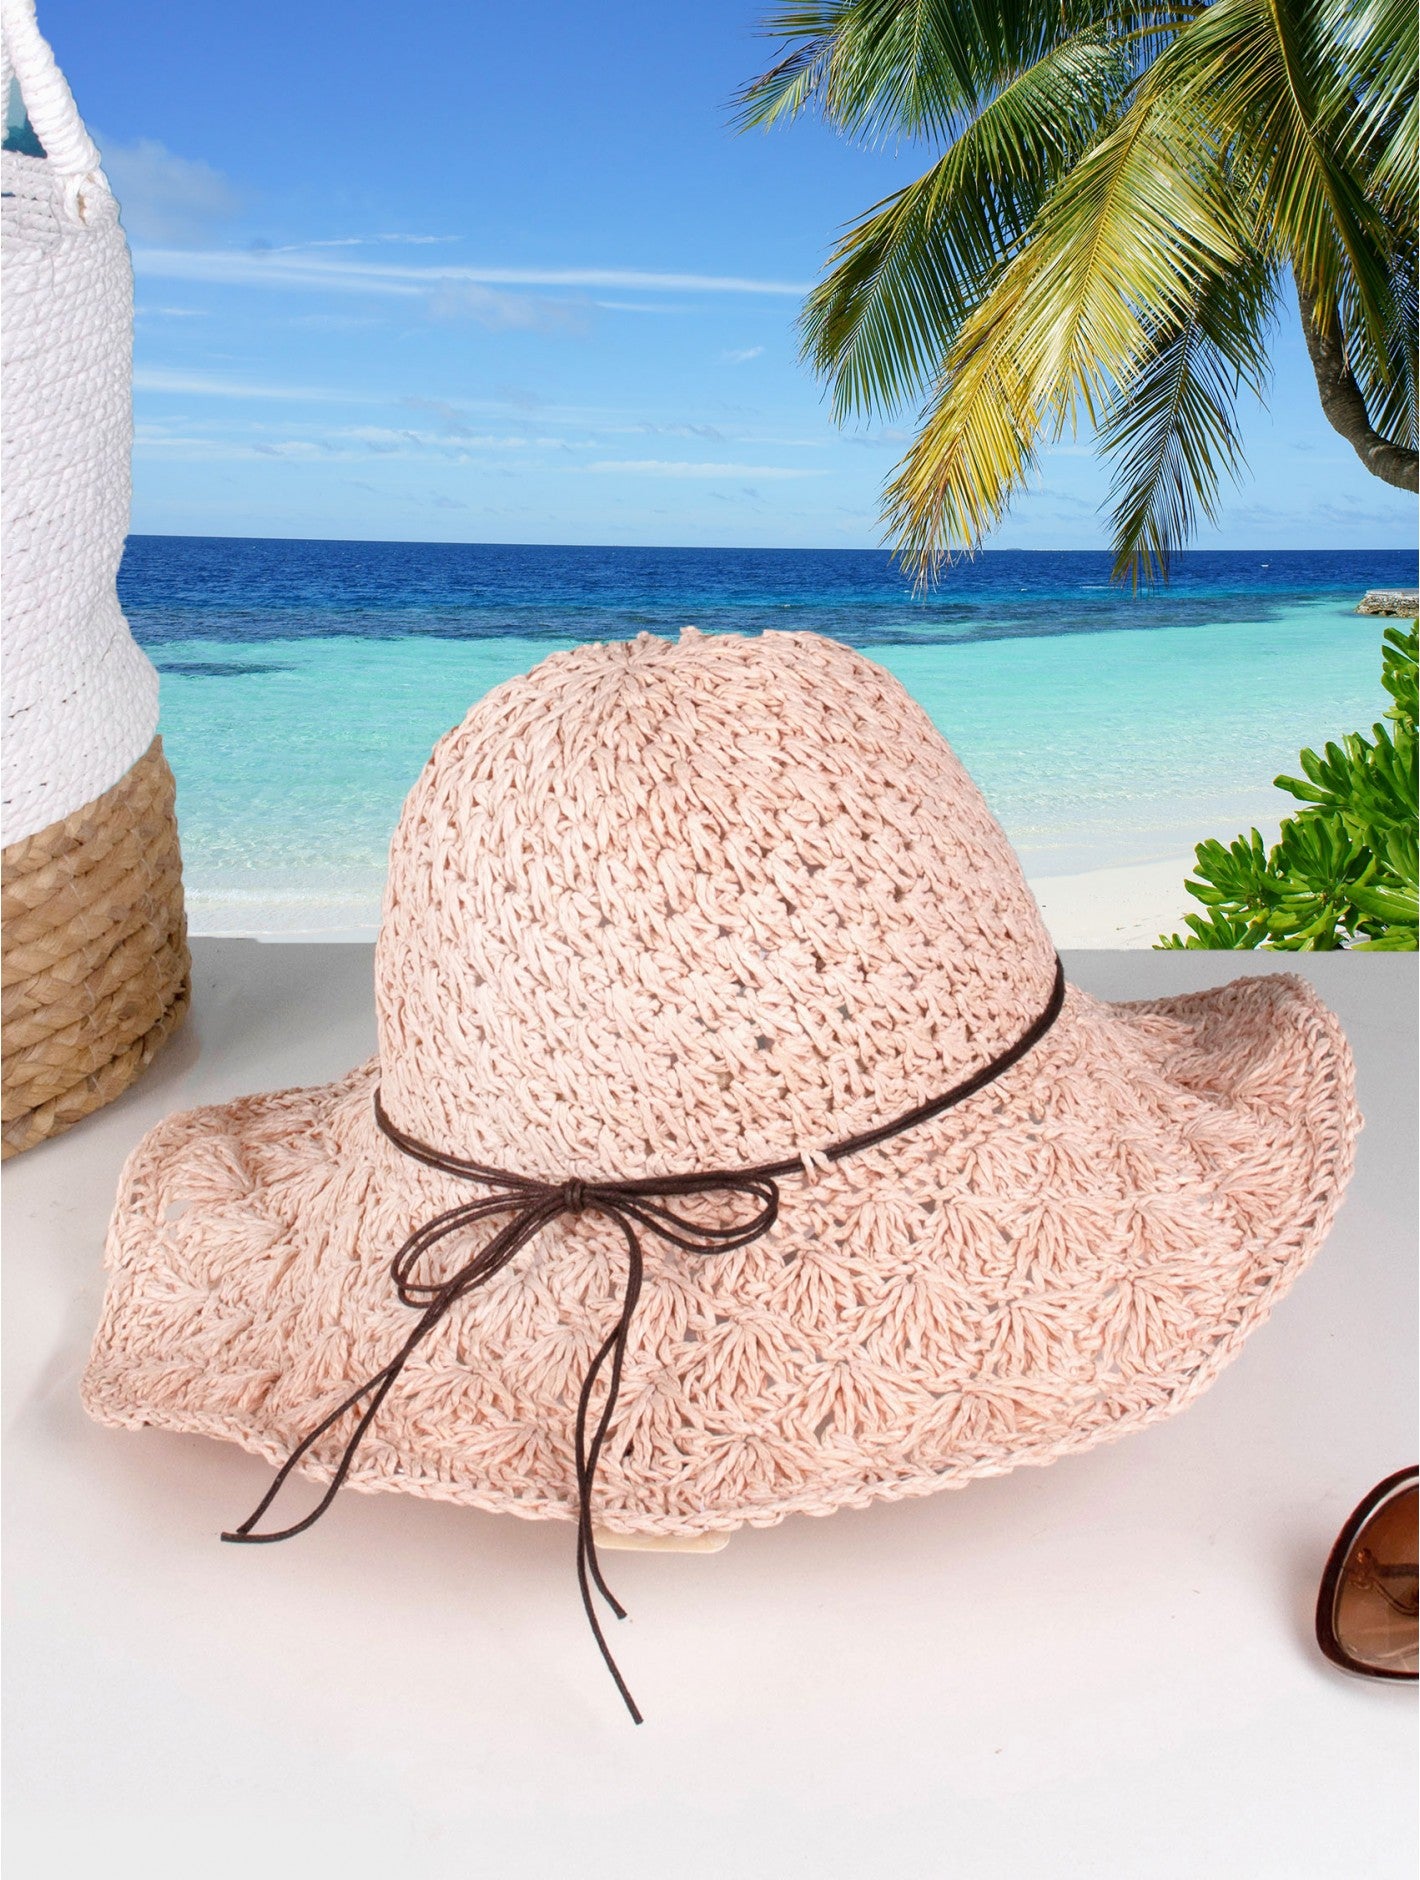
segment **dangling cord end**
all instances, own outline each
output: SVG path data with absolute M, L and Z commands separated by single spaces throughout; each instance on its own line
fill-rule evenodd
M 234 1530 L 221 1532 L 220 1540 L 232 1543 L 266 1543 L 287 1540 L 309 1529 L 330 1507 L 346 1479 L 363 1436 L 383 1403 L 417 1341 L 444 1309 L 440 1304 L 425 1313 L 414 1335 L 391 1363 L 355 1391 L 313 1429 L 290 1454 L 253 1513 Z M 252 1531 L 281 1492 L 287 1480 L 314 1444 L 368 1395 L 371 1399 L 353 1432 L 328 1487 L 313 1509 L 301 1520 L 285 1528 L 264 1533 Z
M 289 1539 L 311 1527 L 329 1508 L 342 1485 L 350 1458 L 348 1452 L 337 1474 L 313 1509 L 301 1520 L 285 1528 L 265 1533 L 257 1533 L 252 1531 L 274 1501 L 302 1457 L 328 1425 L 323 1425 L 293 1452 L 276 1476 L 267 1492 L 251 1515 L 234 1530 L 220 1532 L 221 1541 L 231 1543 L 264 1543 Z M 351 1407 L 347 1401 L 339 1414 Z
M 607 1644 L 592 1596 L 592 1577 L 604 1592 L 608 1603 L 619 1621 L 627 1617 L 625 1610 L 610 1592 L 606 1592 L 596 1562 L 595 1545 L 584 1506 L 578 1525 L 577 1574 L 585 1613 L 600 1653 L 633 1722 L 638 1725 L 645 1721 Z
M 619 1621 L 626 1619 L 626 1611 L 609 1588 L 600 1569 L 593 1526 L 592 1505 L 598 1462 L 619 1394 L 627 1337 L 641 1288 L 642 1258 L 639 1243 L 628 1221 L 619 1221 L 627 1241 L 629 1257 L 627 1287 L 619 1320 L 589 1366 L 580 1392 L 574 1432 L 574 1448 L 578 1495 L 577 1522 L 577 1573 L 584 1611 L 601 1655 L 634 1723 L 644 1721 L 607 1644 L 593 1598 L 593 1586 Z M 600 1371 L 610 1355 L 612 1362 L 606 1397 L 590 1443 L 587 1439 L 587 1423 L 591 1398 Z

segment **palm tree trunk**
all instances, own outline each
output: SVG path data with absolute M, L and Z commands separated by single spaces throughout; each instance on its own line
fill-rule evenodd
M 1420 459 L 1416 450 L 1392 443 L 1372 427 L 1360 387 L 1349 369 L 1339 333 L 1323 331 L 1315 321 L 1315 301 L 1300 280 L 1296 282 L 1303 332 L 1315 375 L 1323 412 L 1334 429 L 1349 442 L 1368 471 L 1393 486 L 1413 492 L 1420 488 Z

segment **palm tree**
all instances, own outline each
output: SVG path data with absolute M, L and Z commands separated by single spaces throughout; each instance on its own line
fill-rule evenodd
M 920 408 L 916 438 L 885 489 L 885 522 L 896 548 L 926 577 L 945 553 L 975 550 L 1031 479 L 1041 448 L 1085 419 L 1109 465 L 1116 576 L 1166 578 L 1171 555 L 1218 506 L 1222 475 L 1240 472 L 1239 394 L 1267 390 L 1269 339 L 1290 277 L 1325 416 L 1375 476 L 1416 491 L 1417 23 L 1414 0 L 858 0 L 807 0 L 774 13 L 762 30 L 784 42 L 774 64 L 740 94 L 740 123 L 765 127 L 812 111 L 853 139 L 920 141 L 935 153 L 924 174 L 877 205 L 843 235 L 800 317 L 805 354 L 829 385 L 839 421 Z

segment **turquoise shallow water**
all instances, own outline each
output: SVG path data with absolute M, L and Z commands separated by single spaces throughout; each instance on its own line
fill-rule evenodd
M 1289 806 L 1271 779 L 1295 768 L 1298 748 L 1371 723 L 1387 704 L 1379 684 L 1381 622 L 1354 616 L 1355 591 L 1271 605 L 1260 619 L 937 643 L 875 643 L 865 649 L 900 678 L 963 757 L 1035 877 L 1190 856 L 1194 842 L 1256 822 L 1269 831 Z M 387 847 L 403 799 L 435 741 L 486 690 L 578 636 L 460 638 L 330 632 L 262 636 L 236 649 L 229 634 L 185 633 L 173 622 L 153 649 L 163 672 L 161 729 L 178 781 L 190 914 L 196 933 L 371 931 L 377 923 Z

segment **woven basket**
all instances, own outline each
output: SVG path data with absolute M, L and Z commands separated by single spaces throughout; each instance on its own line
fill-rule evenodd
M 3 915 L 3 1102 L 3 1158 L 60 1132 L 122 1092 L 137 1077 L 188 1008 L 190 975 L 172 775 L 158 739 L 113 788 L 64 820 L 2 850 L 0 911 Z
M 158 676 L 128 630 L 115 585 L 130 513 L 132 270 L 117 206 L 74 100 L 35 19 L 33 0 L 0 0 L 0 86 L 8 100 L 12 72 L 29 122 L 2 153 L 5 328 L 0 336 L 4 574 L 0 695 L 0 841 L 3 845 L 3 1057 L 0 1112 L 4 1158 L 58 1132 L 118 1094 L 139 1074 L 187 1007 L 189 975 L 172 776 L 156 736 Z

